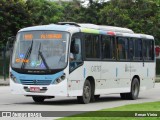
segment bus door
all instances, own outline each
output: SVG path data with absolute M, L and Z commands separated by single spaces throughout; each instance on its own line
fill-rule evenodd
M 69 88 L 68 86 L 68 91 L 69 95 L 73 95 L 77 92 L 74 91 L 78 91 L 77 95 L 78 94 L 81 95 L 79 91 L 82 90 L 83 86 L 83 71 L 82 73 L 83 69 L 82 64 L 83 64 L 82 57 L 82 50 L 81 35 L 80 33 L 77 33 L 73 34 L 73 35 L 71 39 L 70 47 L 69 60 L 69 72 L 70 76 L 69 74 L 68 84 Z

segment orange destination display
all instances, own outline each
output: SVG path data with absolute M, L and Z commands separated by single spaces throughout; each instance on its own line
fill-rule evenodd
M 24 37 L 25 40 L 32 40 L 33 39 L 33 35 L 31 34 L 25 34 Z
M 40 37 L 42 39 L 61 39 L 62 38 L 62 34 L 41 34 Z

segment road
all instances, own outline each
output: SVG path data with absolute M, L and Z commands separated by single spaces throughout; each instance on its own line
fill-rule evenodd
M 44 101 L 46 102 L 40 104 L 34 103 L 31 97 L 27 97 L 20 95 L 15 95 L 11 94 L 10 89 L 8 86 L 0 86 L 0 111 L 15 111 L 13 110 L 20 111 L 93 111 L 102 109 L 107 108 L 111 108 L 128 104 L 133 104 L 147 102 L 156 101 L 160 101 L 160 83 L 155 84 L 155 88 L 145 91 L 140 92 L 139 99 L 135 100 L 121 100 L 119 94 L 111 94 L 103 96 L 101 96 L 99 100 L 93 103 L 87 104 L 78 104 L 76 97 L 57 97 L 52 99 L 48 99 Z M 53 118 L 44 118 L 48 120 L 53 120 Z

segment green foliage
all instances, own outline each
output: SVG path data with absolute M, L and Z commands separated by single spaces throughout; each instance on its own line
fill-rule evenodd
M 88 7 L 83 7 L 79 0 L 73 0 L 73 2 L 55 2 L 48 0 L 0 0 L 0 32 L 1 30 L 0 37 L 0 45 L 5 44 L 8 37 L 16 35 L 17 31 L 22 28 L 28 26 L 44 24 L 48 24 L 66 21 L 72 21 L 82 23 L 90 23 L 104 25 L 110 25 L 115 26 L 126 27 L 132 29 L 137 33 L 143 33 L 150 34 L 154 36 L 156 40 L 156 44 L 160 44 L 160 6 L 160 0 L 111 0 L 107 2 L 102 2 L 105 0 L 89 0 Z
M 30 15 L 26 7 L 26 5 L 24 1 L 22 0 L 1 0 L 0 3 L 0 32 L 1 30 L 0 36 L 1 40 L 0 38 L 0 44 L 5 44 L 9 36 L 15 36 L 18 30 L 24 27 L 32 25 L 32 20 L 30 19 Z
M 104 8 L 100 10 L 99 15 L 100 18 L 99 19 L 103 24 L 116 26 L 127 27 L 138 33 L 144 33 L 149 34 L 154 36 L 156 40 L 156 43 L 159 44 L 160 42 L 157 40 L 160 40 L 160 28 L 159 30 L 160 24 L 160 8 L 158 3 L 157 3 L 153 0 L 111 0 Z
M 52 2 L 45 0 L 27 0 L 26 4 L 28 8 L 29 12 L 30 14 L 31 12 L 31 17 L 34 22 L 34 24 L 46 24 L 55 23 L 59 21 L 61 21 L 61 16 L 62 18 L 63 14 L 62 12 L 64 8 L 59 4 L 57 3 L 59 2 Z

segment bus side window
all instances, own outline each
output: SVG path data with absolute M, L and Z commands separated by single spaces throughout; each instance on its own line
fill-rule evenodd
M 150 60 L 154 60 L 153 53 L 154 52 L 153 45 L 153 41 L 148 39 L 145 39 L 143 42 L 143 52 L 144 60 L 147 60 L 145 61 Z
M 133 60 L 135 56 L 134 50 L 135 52 L 134 47 L 134 39 L 132 38 L 130 38 L 129 43 L 129 50 L 128 55 L 131 61 L 132 60 Z
M 84 40 L 85 42 L 85 57 L 88 59 L 100 59 L 100 44 L 99 35 L 89 34 L 85 34 Z
M 127 60 L 129 58 L 128 55 L 128 39 L 123 37 L 118 37 L 118 47 L 117 45 L 118 49 L 117 47 L 118 51 L 118 55 L 120 60 Z
M 102 58 L 107 59 L 111 59 L 112 58 L 111 55 L 111 41 L 110 36 L 104 36 L 103 34 L 102 39 L 102 46 L 101 44 L 102 52 Z
M 114 37 L 110 36 L 102 35 L 102 41 L 101 45 L 102 57 L 104 59 L 115 59 L 115 44 Z
M 82 64 L 82 58 L 81 43 L 81 37 L 78 35 L 80 35 L 78 32 L 77 34 L 73 35 L 71 40 L 70 51 L 70 56 L 69 54 L 70 60 L 70 71 L 74 70 L 75 68 L 79 67 L 80 64 Z
M 137 38 L 136 40 L 135 38 L 135 60 L 142 60 L 142 40 Z
M 154 41 L 152 40 L 150 40 L 150 45 L 149 52 L 150 50 L 149 55 L 151 59 L 149 60 L 154 60 Z

